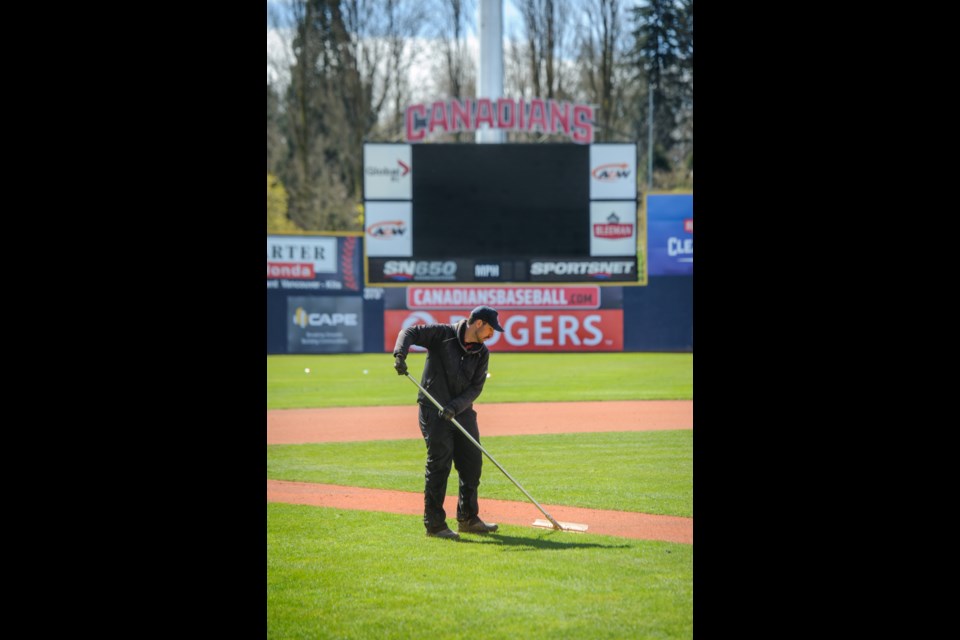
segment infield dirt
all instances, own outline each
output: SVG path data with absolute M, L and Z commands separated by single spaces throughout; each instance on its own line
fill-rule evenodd
M 693 429 L 693 401 L 610 401 L 591 402 L 475 404 L 482 436 L 521 435 L 563 433 Z M 271 410 L 267 417 L 267 444 L 289 444 L 421 438 L 416 419 L 416 404 L 402 406 Z M 415 515 L 422 515 L 424 495 L 420 492 L 392 491 L 308 483 L 267 480 L 267 501 Z M 693 519 L 622 511 L 598 510 L 542 504 L 556 520 L 589 524 L 588 533 L 693 544 Z M 512 501 L 485 499 L 481 496 L 481 516 L 485 521 L 528 527 L 542 515 L 530 501 Z M 456 514 L 456 497 L 448 496 L 445 506 L 448 514 Z M 491 464 L 492 472 L 500 472 Z

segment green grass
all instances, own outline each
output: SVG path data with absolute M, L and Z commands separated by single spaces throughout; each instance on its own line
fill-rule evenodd
M 552 354 L 534 353 L 492 353 L 489 370 L 491 374 L 477 403 L 568 401 L 693 399 L 693 355 L 689 353 L 599 353 Z M 267 355 L 267 409 L 411 404 L 417 395 L 416 387 L 395 372 L 391 354 L 306 355 Z M 408 357 L 409 372 L 419 380 L 426 354 L 412 352 Z
M 268 504 L 268 638 L 558 638 L 594 638 L 691 639 L 693 546 L 501 525 L 501 531 L 488 537 L 466 536 L 458 543 L 424 537 L 421 517 L 282 504 Z M 484 447 L 541 503 L 692 517 L 692 430 L 483 437 Z M 692 399 L 692 354 L 547 354 L 493 353 L 488 381 L 477 407 L 485 403 L 602 400 Z M 267 357 L 268 409 L 415 404 L 416 387 L 393 371 L 390 354 L 287 355 Z M 407 440 L 267 446 L 267 478 L 421 492 L 426 448 L 418 436 Z M 486 458 L 479 497 L 525 501 L 526 497 Z M 419 379 L 425 354 L 409 355 L 410 372 Z M 456 492 L 456 470 L 448 483 L 448 494 Z M 416 432 L 415 414 L 411 414 L 411 429 Z
M 508 472 L 541 503 L 692 517 L 692 430 L 487 437 L 480 442 Z M 267 476 L 271 479 L 422 492 L 425 446 L 420 438 L 403 440 L 268 446 Z M 525 497 L 489 460 L 485 458 L 479 499 L 488 498 L 525 501 Z M 457 472 L 452 469 L 447 494 L 456 495 Z
M 420 517 L 269 503 L 267 524 L 268 564 L 267 624 L 269 638 L 351 639 L 472 638 L 630 638 L 669 639 L 692 638 L 693 547 L 688 545 L 504 526 L 499 533 L 484 537 L 465 535 L 459 543 L 425 537 Z

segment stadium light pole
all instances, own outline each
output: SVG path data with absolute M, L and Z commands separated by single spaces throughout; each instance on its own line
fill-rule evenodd
M 477 84 L 477 97 L 489 98 L 493 105 L 497 104 L 497 99 L 503 97 L 503 49 L 502 26 L 502 0 L 480 0 L 479 9 L 479 66 Z M 504 142 L 504 130 L 487 128 L 482 129 L 478 127 L 475 133 L 475 142 L 500 143 Z
M 648 177 L 648 193 L 652 188 L 653 147 L 653 89 L 651 83 L 648 82 Z

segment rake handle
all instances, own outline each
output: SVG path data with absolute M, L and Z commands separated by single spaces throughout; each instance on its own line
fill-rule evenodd
M 552 524 L 555 529 L 562 530 L 562 526 L 535 500 L 529 492 L 520 485 L 504 468 L 454 417 L 449 420 L 510 480 L 545 516 Z M 439 410 L 443 410 L 443 406 L 413 377 L 409 373 L 403 374 L 412 381 Z

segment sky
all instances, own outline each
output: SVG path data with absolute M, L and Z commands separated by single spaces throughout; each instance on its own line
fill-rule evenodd
M 522 24 L 522 18 L 511 0 L 501 0 L 504 37 L 512 33 L 519 34 Z M 267 49 L 268 59 L 275 60 L 281 60 L 285 58 L 284 51 L 283 39 L 268 23 L 267 32 Z M 271 65 L 268 61 L 267 70 L 268 80 L 274 83 L 284 84 L 284 78 L 278 77 L 278 73 L 282 74 L 277 65 Z M 283 10 L 289 3 L 282 0 L 268 0 L 267 5 L 270 11 L 276 9 Z M 475 32 L 468 39 L 468 47 L 476 53 L 479 49 Z M 474 22 L 478 22 L 479 7 L 482 0 L 475 0 L 477 16 L 474 17 Z M 414 86 L 424 86 L 415 77 Z M 415 3 L 421 0 L 407 0 Z

